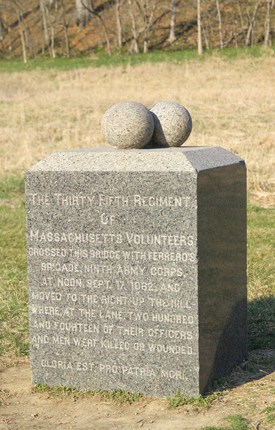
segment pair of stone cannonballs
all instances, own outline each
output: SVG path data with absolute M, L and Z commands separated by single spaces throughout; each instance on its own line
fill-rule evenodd
M 188 138 L 192 129 L 192 120 L 189 112 L 185 107 L 175 102 L 169 101 L 163 101 L 155 104 L 150 110 L 140 103 L 134 102 L 126 102 L 114 104 L 105 112 L 102 122 L 102 134 L 105 141 L 109 144 L 123 149 L 132 148 L 177 147 L 182 145 Z

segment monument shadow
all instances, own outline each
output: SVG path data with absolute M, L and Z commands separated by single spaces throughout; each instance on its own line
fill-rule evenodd
M 233 309 L 227 320 L 217 348 L 217 352 L 214 361 L 212 371 L 212 382 L 214 373 L 216 381 L 212 384 L 209 377 L 208 387 L 205 391 L 205 394 L 210 394 L 217 391 L 221 391 L 241 386 L 247 383 L 261 379 L 271 374 L 275 371 L 275 297 L 263 297 L 258 299 L 255 299 L 248 303 L 248 335 L 247 339 L 248 349 L 247 358 L 238 365 L 230 369 L 227 367 L 229 361 L 223 347 L 226 343 L 229 336 L 236 327 L 235 314 L 244 311 L 245 303 L 243 302 L 238 303 Z M 228 376 L 220 378 L 217 369 L 226 367 L 231 371 Z

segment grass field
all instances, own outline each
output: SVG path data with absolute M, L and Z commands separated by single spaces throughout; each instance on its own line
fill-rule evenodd
M 234 151 L 246 160 L 248 167 L 249 190 L 250 200 L 262 206 L 272 206 L 275 181 L 274 168 L 274 147 L 275 133 L 274 124 L 275 100 L 272 96 L 275 91 L 274 69 L 275 65 L 275 57 L 269 53 L 259 57 L 245 56 L 235 59 L 225 59 L 214 55 L 203 60 L 193 59 L 162 63 L 144 63 L 134 66 L 128 63 L 122 66 L 76 69 L 65 71 L 52 69 L 10 73 L 4 72 L 0 74 L 0 124 L 1 130 L 0 161 L 0 174 L 13 174 L 22 173 L 29 166 L 51 152 L 71 148 L 103 146 L 100 130 L 101 119 L 104 112 L 111 104 L 124 100 L 135 100 L 149 106 L 160 100 L 175 100 L 186 106 L 190 111 L 193 118 L 193 130 L 188 145 L 219 145 Z
M 149 106 L 160 100 L 175 100 L 185 105 L 191 112 L 193 119 L 193 132 L 187 144 L 192 145 L 222 146 L 238 154 L 246 160 L 248 171 L 248 270 L 249 318 L 249 352 L 275 349 L 275 295 L 274 256 L 275 222 L 274 196 L 275 174 L 274 164 L 275 142 L 275 57 L 269 53 L 261 56 L 243 56 L 225 59 L 214 55 L 203 60 L 192 58 L 169 62 L 141 63 L 134 66 L 128 63 L 114 67 L 110 66 L 77 68 L 73 66 L 70 70 L 40 69 L 25 71 L 15 65 L 6 68 L 0 63 L 0 236 L 0 353 L 3 357 L 28 355 L 27 279 L 25 244 L 25 207 L 23 174 L 25 169 L 51 152 L 76 148 L 103 146 L 100 130 L 101 117 L 106 109 L 113 103 L 123 100 L 135 100 Z M 265 368 L 266 356 L 261 354 L 244 369 L 252 374 Z M 225 429 L 246 429 L 250 428 L 242 417 L 235 416 L 225 424 Z M 275 410 L 271 409 L 265 416 L 273 416 Z M 275 366 L 271 358 L 267 366 Z M 181 399 L 173 399 L 177 403 Z
M 151 51 L 145 54 L 142 53 L 133 55 L 128 54 L 124 52 L 117 52 L 109 56 L 105 55 L 103 51 L 96 52 L 88 56 L 74 57 L 70 58 L 56 57 L 55 59 L 44 57 L 39 57 L 34 59 L 30 59 L 26 64 L 21 59 L 5 60 L 0 58 L 0 73 L 5 72 L 9 73 L 21 71 L 44 70 L 63 70 L 63 71 L 90 67 L 119 66 L 135 66 L 144 63 L 164 63 L 181 64 L 189 60 L 195 60 L 203 62 L 213 56 L 217 56 L 223 59 L 260 58 L 270 55 L 274 55 L 275 50 L 275 46 L 268 48 L 255 45 L 245 48 L 229 48 L 222 50 L 211 50 L 205 51 L 203 56 L 198 56 L 197 50 L 193 49 L 178 51 L 169 50 L 169 51 L 162 50 Z

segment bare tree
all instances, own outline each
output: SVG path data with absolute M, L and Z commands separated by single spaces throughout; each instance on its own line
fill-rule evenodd
M 156 10 L 157 4 L 157 0 L 151 0 L 151 3 L 147 0 L 135 0 L 137 6 L 142 19 L 144 27 L 141 33 L 143 33 L 143 53 L 147 53 L 149 48 L 149 44 L 150 34 L 152 30 L 154 14 Z
M 46 7 L 45 0 L 39 0 L 40 9 L 41 15 L 42 25 L 44 38 L 43 36 L 43 43 L 42 50 L 43 54 L 45 50 L 45 44 L 48 48 L 50 39 L 49 35 L 47 17 L 47 11 Z
M 59 25 L 63 27 L 62 28 L 64 35 L 65 46 L 66 56 L 69 57 L 70 55 L 70 48 L 68 32 L 69 22 L 66 18 L 66 11 L 64 3 L 64 0 L 39 0 L 43 32 L 44 37 L 43 40 L 42 52 L 45 52 L 45 46 L 49 51 L 51 58 L 56 58 L 55 42 L 56 36 L 56 29 Z
M 55 6 L 56 10 L 58 6 L 57 4 L 59 0 L 44 0 L 44 1 L 46 5 L 46 6 L 50 7 Z
M 71 19 L 75 19 L 75 14 L 71 14 L 72 7 L 75 5 L 78 23 L 81 27 L 85 27 L 91 19 L 97 21 L 106 52 L 111 53 L 111 43 L 120 48 L 127 43 L 131 52 L 148 52 L 152 39 L 158 43 L 157 36 L 161 44 L 165 40 L 172 44 L 176 39 L 176 23 L 179 19 L 183 22 L 183 11 L 179 6 L 186 4 L 186 8 L 196 5 L 196 9 L 189 10 L 194 14 L 184 21 L 180 31 L 197 33 L 197 49 L 200 56 L 205 49 L 211 48 L 216 41 L 221 49 L 235 43 L 236 47 L 240 43 L 246 46 L 252 45 L 255 40 L 254 34 L 260 33 L 259 38 L 265 46 L 269 46 L 274 32 L 275 0 L 223 0 L 212 0 L 207 2 L 200 0 L 182 3 L 178 0 L 107 0 L 103 2 L 90 0 L 0 0 L 0 42 L 5 38 L 1 46 L 1 52 L 14 51 L 15 56 L 21 50 L 24 63 L 35 53 L 47 51 L 53 59 L 59 51 L 70 57 L 70 25 Z M 169 27 L 166 36 L 164 26 L 167 18 Z M 111 30 L 114 35 L 114 42 L 109 38 Z M 38 22 L 40 34 L 36 31 Z M 35 44 L 34 34 L 39 45 Z M 104 6 L 106 12 L 101 12 Z M 31 22 L 34 29 L 29 26 Z
M 76 0 L 75 7 L 76 7 L 77 23 L 79 25 L 82 27 L 86 27 L 90 20 L 92 15 L 91 14 L 88 10 L 92 8 L 91 1 L 89 0 Z
M 28 63 L 27 46 L 27 29 L 24 20 L 24 10 L 22 4 L 17 0 L 9 0 L 8 4 L 14 11 L 16 15 L 17 19 L 18 27 L 20 38 L 22 49 L 22 55 L 24 63 Z
M 128 8 L 131 21 L 131 27 L 133 38 L 133 50 L 135 53 L 139 53 L 138 36 L 137 28 L 136 23 L 135 15 L 134 10 L 134 4 L 133 0 L 128 0 Z
M 205 26 L 202 26 L 202 31 L 205 42 L 205 46 L 206 50 L 209 50 L 210 48 L 208 37 L 207 32 L 207 28 L 206 30 Z
M 0 40 L 1 42 L 4 38 L 4 29 L 3 27 L 1 15 L 0 16 Z
M 28 60 L 27 56 L 26 41 L 26 34 L 24 26 L 24 20 L 22 12 L 20 7 L 19 7 L 17 2 L 16 1 L 17 7 L 16 12 L 19 25 L 20 39 L 21 39 L 22 49 L 23 60 L 25 64 L 26 64 Z
M 143 8 L 142 10 L 143 14 L 144 28 L 144 33 L 143 52 L 147 54 L 149 47 L 149 40 L 150 34 L 152 27 L 153 18 L 156 7 L 156 2 L 153 2 L 153 5 L 151 10 L 149 10 L 149 4 L 148 0 L 145 0 L 143 4 Z
M 171 44 L 176 40 L 175 31 L 176 20 L 177 6 L 177 0 L 172 0 L 171 5 L 171 15 L 170 28 L 170 32 L 168 40 Z
M 256 17 L 259 6 L 260 6 L 261 0 L 256 0 L 254 7 L 254 9 L 252 15 L 249 14 L 249 11 L 248 13 L 249 25 L 247 33 L 245 42 L 245 46 L 248 46 L 252 44 L 253 42 L 253 34 L 255 22 Z
M 244 23 L 243 12 L 242 5 L 240 1 L 241 0 L 237 0 L 238 11 L 240 19 L 241 26 L 242 30 L 244 27 Z
M 201 16 L 201 4 L 200 0 L 197 0 L 197 29 L 198 27 L 197 36 L 197 43 L 198 55 L 202 55 L 203 51 L 202 44 L 202 33 Z
M 219 27 L 218 25 L 219 31 L 220 47 L 222 50 L 223 48 L 223 40 L 222 23 L 221 14 L 219 0 L 216 0 L 216 5 L 218 17 Z
M 122 37 L 122 33 L 121 14 L 121 5 L 122 1 L 121 0 L 117 0 L 115 1 L 115 5 L 116 21 L 117 31 L 118 47 L 121 48 L 123 44 Z
M 49 50 L 50 55 L 52 58 L 56 58 L 55 43 L 55 30 L 61 16 L 56 16 L 56 9 L 52 10 L 52 8 L 55 4 L 55 1 L 51 0 L 40 0 L 40 7 L 42 18 L 44 37 L 44 39 L 46 46 Z
M 68 32 L 69 25 L 69 21 L 66 20 L 66 12 L 64 4 L 64 0 L 60 0 L 61 11 L 63 27 L 64 36 L 65 42 L 66 55 L 69 59 L 70 55 L 70 46 Z
M 266 0 L 266 11 L 265 28 L 264 45 L 267 46 L 269 45 L 270 33 L 270 19 L 272 3 L 272 0 Z
M 52 58 L 54 59 L 56 58 L 55 43 L 55 24 L 52 20 L 50 23 L 50 50 Z
M 5 33 L 3 19 L 2 15 L 3 5 L 1 1 L 0 2 L 0 43 L 4 38 L 4 31 Z
M 84 8 L 92 15 L 90 16 L 96 16 L 99 20 L 102 26 L 105 37 L 107 48 L 108 55 L 111 55 L 110 39 L 109 38 L 106 26 L 103 19 L 100 14 L 96 11 L 93 5 L 91 0 L 85 0 L 81 0 L 81 3 Z M 89 7 L 86 5 L 87 1 L 89 1 L 90 5 L 90 7 Z M 85 3 L 83 2 L 85 1 Z

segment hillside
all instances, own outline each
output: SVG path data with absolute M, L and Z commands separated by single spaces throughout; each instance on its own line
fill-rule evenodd
M 193 0 L 182 1 L 157 0 L 5 0 L 0 0 L 0 57 L 5 58 L 23 57 L 25 61 L 38 55 L 45 54 L 54 57 L 58 55 L 72 56 L 92 53 L 102 49 L 107 52 L 117 52 L 121 50 L 132 53 L 158 49 L 175 49 L 182 50 L 195 48 L 197 44 L 198 24 L 197 1 Z M 201 0 L 201 36 L 203 49 L 261 44 L 269 45 L 275 37 L 275 0 Z M 171 33 L 172 6 L 174 2 L 175 23 Z

